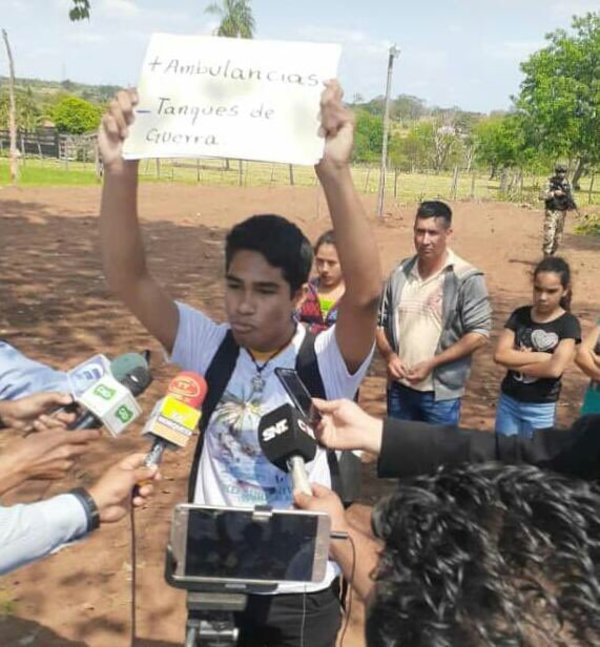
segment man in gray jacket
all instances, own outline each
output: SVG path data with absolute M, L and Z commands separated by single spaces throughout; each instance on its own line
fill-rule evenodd
M 482 272 L 455 254 L 447 245 L 451 236 L 452 212 L 449 206 L 439 201 L 425 201 L 418 207 L 414 225 L 415 256 L 403 260 L 392 272 L 385 286 L 380 309 L 376 343 L 386 363 L 388 375 L 387 414 L 400 419 L 422 421 L 434 424 L 458 425 L 462 398 L 469 373 L 472 353 L 486 343 L 491 327 L 491 306 Z

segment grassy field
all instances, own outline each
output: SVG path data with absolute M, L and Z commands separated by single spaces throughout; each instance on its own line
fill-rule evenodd
M 178 182 L 216 186 L 264 186 L 277 185 L 316 186 L 316 177 L 312 168 L 295 166 L 291 170 L 288 165 L 232 160 L 228 163 L 223 160 L 152 160 L 140 161 L 140 174 L 142 181 L 155 182 Z M 524 176 L 523 187 L 516 187 L 507 195 L 500 195 L 498 179 L 490 180 L 486 173 L 459 173 L 455 193 L 452 189 L 454 179 L 448 174 L 401 173 L 387 172 L 386 177 L 386 198 L 402 203 L 415 202 L 426 198 L 508 200 L 537 204 L 540 187 L 545 177 Z M 94 164 L 72 161 L 28 158 L 21 161 L 19 185 L 36 186 L 93 185 L 100 181 L 96 176 Z M 379 169 L 375 167 L 355 166 L 352 171 L 355 183 L 360 192 L 373 194 L 378 191 Z M 589 194 L 589 178 L 584 178 L 578 200 L 582 209 L 591 204 L 600 204 L 600 181 L 596 183 L 595 190 Z M 7 158 L 0 158 L 0 186 L 9 184 L 9 170 Z

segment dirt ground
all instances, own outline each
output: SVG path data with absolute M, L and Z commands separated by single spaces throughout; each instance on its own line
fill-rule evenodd
M 111 295 L 104 284 L 98 253 L 96 214 L 99 202 L 98 187 L 49 189 L 0 189 L 0 240 L 2 251 L 0 270 L 0 335 L 34 357 L 62 367 L 70 367 L 98 351 L 113 356 L 128 351 L 152 348 L 155 381 L 140 401 L 146 413 L 161 395 L 176 369 L 163 363 L 159 347 Z M 102 528 L 87 540 L 0 579 L 0 646 L 99 647 L 129 645 L 130 636 L 131 564 L 129 523 L 123 522 Z M 281 213 L 295 220 L 312 239 L 329 226 L 324 198 L 318 189 L 269 188 L 235 189 L 156 184 L 142 186 L 140 200 L 145 242 L 152 270 L 175 297 L 204 308 L 216 318 L 222 318 L 222 241 L 227 228 L 247 215 L 265 211 Z M 540 255 L 542 211 L 501 203 L 455 202 L 454 250 L 485 271 L 494 306 L 494 339 L 511 310 L 531 300 L 530 271 Z M 191 451 L 168 454 L 162 468 L 164 478 L 150 506 L 136 513 L 137 593 L 137 647 L 174 647 L 184 642 L 185 594 L 166 585 L 163 578 L 164 549 L 174 503 L 183 500 Z M 600 239 L 572 236 L 573 220 L 569 220 L 562 251 L 574 271 L 574 310 L 587 331 L 600 311 L 598 280 L 600 273 Z M 79 464 L 68 483 L 31 483 L 3 502 L 38 499 L 80 484 L 87 485 L 121 454 L 147 447 L 137 427 L 117 440 L 105 438 Z M 478 353 L 463 409 L 462 425 L 491 429 L 502 370 L 492 364 L 491 345 Z M 386 271 L 412 250 L 411 228 L 415 205 L 391 205 L 383 222 L 373 222 Z M 558 416 L 560 424 L 569 424 L 576 416 L 584 386 L 584 379 L 573 366 L 566 372 Z M 375 361 L 361 393 L 363 405 L 376 415 L 384 412 L 384 382 L 381 362 Z M 364 465 L 364 501 L 373 502 L 393 484 L 376 480 L 373 463 Z M 354 600 L 351 622 L 343 644 L 348 647 L 362 645 L 362 607 Z M 374 213 L 374 198 L 364 198 L 369 211 Z

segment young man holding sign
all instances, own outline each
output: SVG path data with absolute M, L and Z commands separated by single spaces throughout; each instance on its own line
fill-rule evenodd
M 291 507 L 293 503 L 290 477 L 269 463 L 259 447 L 257 429 L 261 416 L 289 401 L 273 370 L 277 367 L 294 368 L 308 335 L 292 316 L 303 298 L 312 262 L 311 244 L 296 226 L 278 215 L 256 215 L 235 226 L 228 234 L 225 251 L 226 269 L 225 306 L 228 324 L 217 324 L 201 312 L 173 300 L 150 274 L 147 268 L 137 216 L 137 162 L 123 160 L 123 143 L 133 122 L 137 96 L 132 91 L 118 93 L 102 123 L 98 142 L 105 166 L 100 222 L 104 267 L 109 284 L 135 315 L 184 369 L 206 374 L 210 395 L 214 356 L 230 341 L 237 353 L 234 368 L 206 426 L 202 451 L 192 471 L 191 491 L 194 502 L 221 505 Z M 352 397 L 366 371 L 373 349 L 381 277 L 380 264 L 375 242 L 350 175 L 350 161 L 354 129 L 352 115 L 341 103 L 342 92 L 337 82 L 328 82 L 321 98 L 321 132 L 325 139 L 323 157 L 315 168 L 326 195 L 347 288 L 340 302 L 336 324 L 313 340 L 311 349 L 326 398 Z M 250 595 L 246 611 L 235 618 L 240 630 L 239 645 L 307 645 L 325 647 L 334 645 L 341 618 L 336 591 L 337 577 L 330 563 L 324 581 L 303 586 L 281 585 L 275 595 Z M 320 448 L 314 460 L 307 465 L 309 481 L 330 486 L 331 478 L 327 454 Z

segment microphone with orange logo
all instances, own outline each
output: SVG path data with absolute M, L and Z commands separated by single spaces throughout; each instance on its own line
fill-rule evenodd
M 165 397 L 158 401 L 143 430 L 142 434 L 148 434 L 153 440 L 153 444 L 145 459 L 145 465 L 149 467 L 160 463 L 165 449 L 175 449 L 179 447 L 184 447 L 197 428 L 201 415 L 201 407 L 207 392 L 207 384 L 203 377 L 193 372 L 186 371 L 178 374 L 169 384 Z

